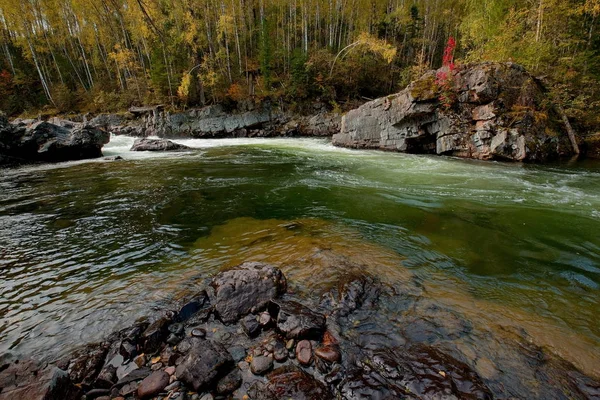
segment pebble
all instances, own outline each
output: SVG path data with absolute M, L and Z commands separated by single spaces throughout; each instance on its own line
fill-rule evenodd
M 143 380 L 142 380 L 137 389 L 138 397 L 142 399 L 149 398 L 153 397 L 160 393 L 169 383 L 169 376 L 166 372 L 162 371 L 156 371 Z
M 264 326 L 268 325 L 271 321 L 271 315 L 266 310 L 259 315 L 259 324 L 263 326 Z
M 160 370 L 163 366 L 164 365 L 160 362 L 157 363 L 153 364 L 152 363 L 151 369 L 152 371 L 156 371 Z
M 257 320 L 256 316 L 250 314 L 250 315 L 247 316 L 242 320 L 241 325 L 244 331 L 248 337 L 252 338 L 259 334 L 261 329 L 261 326 Z
M 294 347 L 294 339 L 289 339 L 286 343 L 286 347 L 288 350 L 292 350 Z
M 204 338 L 206 337 L 206 330 L 203 328 L 196 328 L 192 330 L 191 334 L 193 337 Z
M 180 381 L 175 381 L 171 383 L 164 388 L 165 391 L 170 391 L 176 389 L 180 387 L 181 383 Z
M 277 341 L 274 347 L 273 352 L 274 359 L 278 362 L 283 362 L 287 359 L 288 355 L 288 351 L 282 343 L 278 342 Z
M 296 351 L 296 357 L 300 363 L 300 364 L 305 365 L 309 365 L 312 360 L 312 346 L 309 340 L 302 340 L 297 344 Z
M 146 358 L 144 354 L 141 354 L 137 356 L 133 360 L 137 366 L 140 367 L 144 366 L 146 363 Z
M 165 369 L 165 372 L 170 375 L 173 375 L 175 372 L 176 368 L 174 366 L 170 366 Z
M 242 377 L 239 369 L 235 368 L 228 374 L 220 380 L 217 384 L 217 392 L 223 395 L 231 393 L 241 386 L 242 382 Z
M 209 394 L 206 394 L 199 399 L 201 400 L 214 400 L 214 399 L 212 395 L 213 394 L 207 393 Z
M 315 349 L 315 355 L 320 358 L 330 363 L 339 362 L 341 358 L 340 352 L 336 346 L 323 346 Z
M 261 375 L 265 373 L 270 370 L 273 366 L 273 357 L 258 356 L 253 358 L 251 364 L 251 372 L 256 375 Z
M 228 349 L 233 358 L 235 362 L 242 360 L 246 357 L 246 350 L 244 347 L 240 346 L 234 346 Z

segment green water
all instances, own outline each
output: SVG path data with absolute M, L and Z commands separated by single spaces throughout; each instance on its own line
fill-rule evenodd
M 501 342 L 502 329 L 488 328 L 495 323 L 521 328 L 541 346 L 572 363 L 589 375 L 600 376 L 600 191 L 600 165 L 592 162 L 549 166 L 539 166 L 469 161 L 447 158 L 337 149 L 322 140 L 191 140 L 182 142 L 198 148 L 192 152 L 166 155 L 128 153 L 131 138 L 115 138 L 105 149 L 105 155 L 122 155 L 126 161 L 108 162 L 98 161 L 34 167 L 0 171 L 0 350 L 49 358 L 65 353 L 75 344 L 93 341 L 193 289 L 196 281 L 245 258 L 262 259 L 282 266 L 302 292 L 320 293 L 335 283 L 340 270 L 326 264 L 337 256 L 367 269 L 389 283 L 409 279 L 420 282 L 424 297 L 458 310 Z M 300 220 L 306 231 L 287 237 L 281 225 Z M 491 342 L 481 340 L 473 348 L 491 347 Z

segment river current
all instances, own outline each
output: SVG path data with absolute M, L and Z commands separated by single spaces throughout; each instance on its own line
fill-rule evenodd
M 129 153 L 133 138 L 115 136 L 104 149 L 105 156 L 122 156 L 122 161 L 95 160 L 0 170 L 0 351 L 54 360 L 77 345 L 97 340 L 157 308 L 167 306 L 194 289 L 196 282 L 222 269 L 249 260 L 265 260 L 283 269 L 296 291 L 313 297 L 335 286 L 342 275 L 356 269 L 376 277 L 398 290 L 419 291 L 410 311 L 389 307 L 388 321 L 415 324 L 409 339 L 438 343 L 488 379 L 506 383 L 497 374 L 522 374 L 519 385 L 526 385 L 531 363 L 514 364 L 520 342 L 528 343 L 587 376 L 600 380 L 600 164 L 588 162 L 543 166 L 489 162 L 335 148 L 325 139 L 256 139 L 176 140 L 194 150 L 178 153 Z M 457 329 L 455 316 L 460 315 L 461 327 Z M 301 227 L 290 231 L 289 224 Z

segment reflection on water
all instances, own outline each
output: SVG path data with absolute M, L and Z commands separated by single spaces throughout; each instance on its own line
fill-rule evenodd
M 119 137 L 108 146 L 107 155 L 122 155 L 127 161 L 103 162 L 98 160 L 0 171 L 0 352 L 9 351 L 50 358 L 63 354 L 75 344 L 92 341 L 148 312 L 151 307 L 167 305 L 214 272 L 247 260 L 262 260 L 281 266 L 296 291 L 316 296 L 336 284 L 342 275 L 359 272 L 377 276 L 396 291 L 381 318 L 405 339 L 437 344 L 474 367 L 484 377 L 494 377 L 512 371 L 522 385 L 535 377 L 534 369 L 519 351 L 519 343 L 542 349 L 550 357 L 562 358 L 590 376 L 600 377 L 600 327 L 597 321 L 600 292 L 600 169 L 597 164 L 547 167 L 517 165 L 337 149 L 320 140 L 233 140 L 181 141 L 197 149 L 177 154 L 128 153 L 132 138 Z

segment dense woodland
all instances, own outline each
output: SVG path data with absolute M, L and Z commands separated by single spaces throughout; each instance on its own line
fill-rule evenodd
M 269 99 L 294 109 L 318 100 L 333 109 L 347 108 L 357 99 L 372 98 L 397 91 L 425 70 L 440 67 L 446 43 L 451 36 L 457 41 L 454 57 L 457 63 L 488 60 L 519 62 L 537 75 L 544 77 L 556 100 L 562 104 L 581 132 L 600 132 L 600 0 L 151 0 L 0 0 L 0 108 L 9 114 L 48 112 L 98 112 L 122 110 L 134 104 L 163 103 L 177 109 L 216 102 L 235 103 L 250 98 L 256 101 Z

